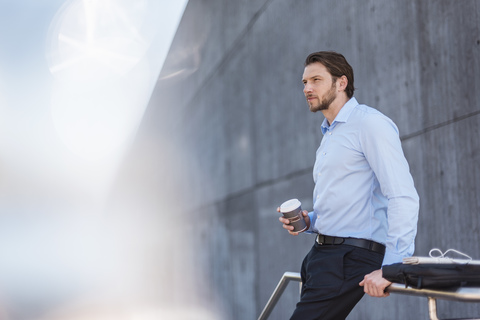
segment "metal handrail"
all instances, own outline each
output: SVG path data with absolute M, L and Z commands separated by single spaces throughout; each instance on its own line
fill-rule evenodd
M 267 303 L 259 317 L 258 320 L 265 320 L 268 318 L 276 304 L 280 298 L 289 282 L 292 281 L 296 281 L 301 282 L 301 277 L 299 273 L 291 272 L 285 272 L 276 287 Z
M 432 320 L 440 320 L 437 315 L 437 310 L 436 299 L 450 300 L 464 302 L 480 302 L 480 287 L 463 287 L 453 288 L 431 289 L 417 289 L 410 287 L 406 287 L 402 284 L 394 283 L 387 288 L 387 292 L 418 296 L 428 297 L 429 319 Z M 472 320 L 478 319 L 479 318 L 471 319 Z
M 392 283 L 387 289 L 388 292 L 417 296 L 423 296 L 428 298 L 429 316 L 431 320 L 438 320 L 436 305 L 436 299 L 441 299 L 468 302 L 480 302 L 480 287 L 465 287 L 437 290 L 439 289 L 416 289 L 397 283 Z M 300 274 L 295 272 L 285 272 L 276 287 L 258 319 L 259 320 L 266 320 L 270 315 L 290 281 L 296 281 L 301 282 Z

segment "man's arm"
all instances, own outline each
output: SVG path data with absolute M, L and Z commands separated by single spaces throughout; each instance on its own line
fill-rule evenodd
M 365 129 L 360 137 L 365 156 L 376 176 L 382 192 L 388 199 L 387 217 L 388 223 L 388 230 L 386 244 L 386 253 L 384 258 L 383 265 L 401 262 L 402 258 L 414 254 L 414 240 L 416 235 L 419 205 L 419 199 L 410 173 L 408 164 L 402 149 L 397 127 L 389 118 L 380 117 L 371 117 L 371 123 L 366 123 Z M 364 292 L 374 297 L 386 297 L 390 295 L 384 291 L 392 283 L 383 278 L 381 268 L 365 276 L 359 285 L 364 287 Z
M 411 256 L 414 251 L 414 242 L 417 230 L 417 225 L 419 205 L 419 198 L 414 185 L 413 179 L 410 173 L 408 163 L 404 155 L 396 125 L 389 119 L 382 115 L 370 115 L 366 120 L 360 135 L 360 142 L 365 156 L 378 181 L 382 193 L 388 200 L 387 216 L 388 224 L 388 229 L 386 243 L 386 251 L 383 265 L 401 262 L 403 257 Z

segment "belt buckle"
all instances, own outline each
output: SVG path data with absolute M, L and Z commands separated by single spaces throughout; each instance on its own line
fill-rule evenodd
M 322 245 L 323 245 L 323 240 L 321 243 L 320 238 L 321 237 L 322 237 L 324 241 L 324 237 L 319 234 L 318 233 L 316 240 L 317 244 Z

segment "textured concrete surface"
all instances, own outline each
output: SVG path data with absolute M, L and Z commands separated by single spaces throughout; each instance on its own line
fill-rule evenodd
M 480 2 L 471 0 L 459 1 L 428 0 L 406 1 L 353 0 L 331 1 L 245 0 L 241 1 L 203 0 L 189 3 L 152 97 L 136 143 L 137 147 L 148 140 L 148 148 L 156 150 L 157 160 L 148 162 L 152 190 L 168 185 L 170 194 L 177 197 L 182 231 L 189 240 L 186 244 L 194 248 L 193 267 L 201 274 L 199 284 L 204 293 L 205 303 L 220 303 L 225 319 L 256 319 L 284 271 L 299 271 L 301 261 L 313 242 L 313 236 L 290 237 L 280 226 L 275 209 L 285 199 L 298 197 L 307 209 L 311 209 L 313 184 L 311 174 L 315 152 L 321 139 L 320 125 L 323 115 L 309 112 L 303 97 L 301 78 L 304 58 L 312 51 L 335 50 L 344 54 L 355 69 L 356 99 L 380 110 L 397 123 L 421 201 L 416 255 L 426 255 L 431 248 L 456 248 L 480 260 L 479 234 L 480 184 Z M 393 296 L 387 299 L 364 298 L 347 319 L 416 319 L 428 317 L 427 299 Z M 439 317 L 462 317 L 480 315 L 480 305 L 443 302 L 438 307 Z M 288 319 L 298 297 L 298 287 L 292 284 L 273 313 L 271 319 Z M 131 163 L 135 163 L 135 147 L 130 155 Z

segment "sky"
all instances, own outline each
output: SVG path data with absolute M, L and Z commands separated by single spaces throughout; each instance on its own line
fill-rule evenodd
M 134 232 L 125 226 L 111 233 L 98 233 L 103 208 L 116 177 L 119 166 L 132 143 L 188 0 L 0 0 L 0 257 L 0 319 L 60 319 L 48 317 L 80 292 L 93 291 L 92 284 L 109 287 L 111 293 L 146 289 L 135 285 L 150 280 L 137 277 L 144 257 L 137 254 L 129 255 L 122 245 L 120 232 Z M 144 311 L 125 318 L 143 320 L 158 319 L 161 311 Z M 187 310 L 176 310 L 172 319 L 188 319 Z M 196 319 L 203 319 L 203 310 L 194 310 Z M 214 319 L 207 311 L 204 319 Z

